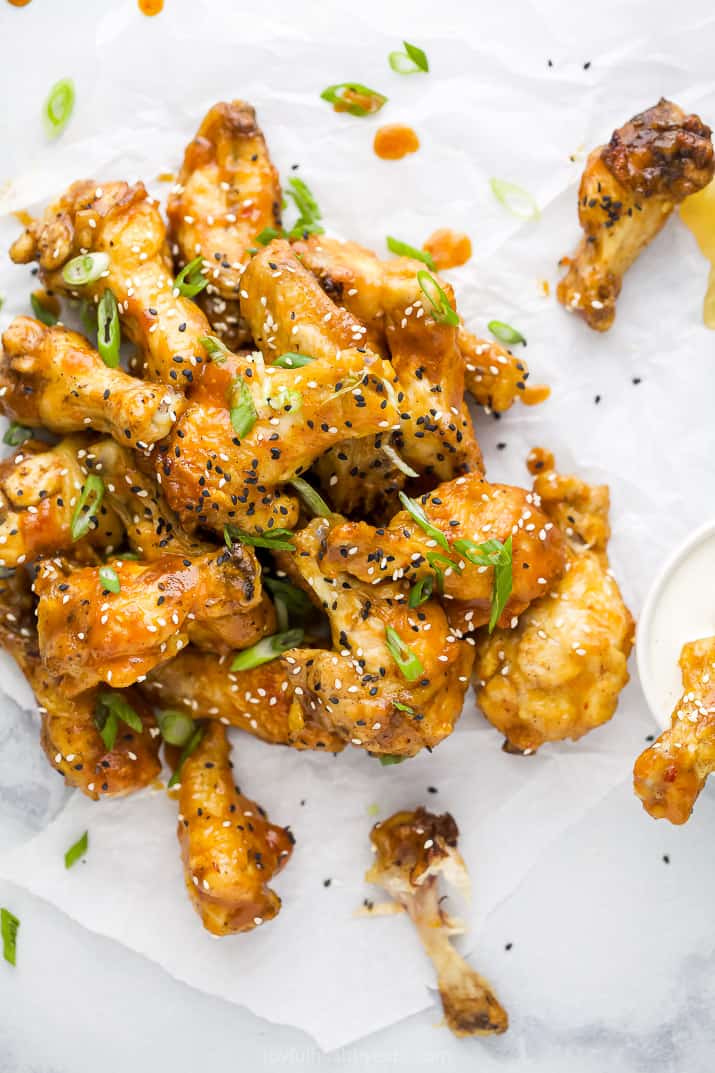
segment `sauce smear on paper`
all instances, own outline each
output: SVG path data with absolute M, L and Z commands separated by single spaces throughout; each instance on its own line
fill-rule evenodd
M 11 6 L 20 7 L 27 6 L 32 0 L 8 0 Z
M 430 253 L 437 269 L 442 270 L 464 265 L 472 257 L 472 248 L 471 241 L 468 235 L 444 227 L 435 231 L 424 243 L 423 249 Z
M 34 220 L 32 216 L 25 210 L 20 210 L 13 212 L 14 217 L 26 228 L 28 228 L 33 224 Z
M 401 159 L 405 156 L 418 150 L 420 145 L 416 132 L 410 127 L 398 124 L 391 124 L 379 128 L 376 132 L 373 145 L 376 155 L 382 159 L 389 160 Z
M 546 385 L 534 385 L 525 387 L 520 396 L 521 400 L 525 405 L 530 406 L 537 405 L 547 400 L 551 393 L 551 389 Z
M 157 181 L 162 182 L 175 182 L 175 173 L 168 171 L 166 172 L 162 172 L 157 175 Z
M 138 0 L 138 6 L 141 13 L 147 16 L 154 16 L 159 14 L 163 10 L 164 4 L 164 0 Z
M 530 474 L 535 475 L 543 471 L 553 470 L 555 462 L 553 453 L 545 448 L 539 446 L 532 448 L 527 458 L 527 467 Z
M 710 263 L 708 285 L 703 304 L 703 319 L 706 326 L 715 330 L 715 179 L 706 188 L 686 198 L 680 208 L 680 214 L 683 221 L 693 234 L 697 241 L 701 251 Z

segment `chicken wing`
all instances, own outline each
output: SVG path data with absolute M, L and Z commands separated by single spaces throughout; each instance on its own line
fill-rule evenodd
M 677 826 L 687 821 L 709 774 L 715 771 L 715 636 L 684 644 L 680 658 L 684 692 L 672 715 L 672 726 L 638 757 L 634 769 L 634 788 L 647 812 L 655 819 L 665 818 Z
M 545 742 L 578 738 L 613 717 L 620 692 L 628 681 L 627 659 L 633 643 L 634 623 L 608 567 L 607 555 L 609 494 L 607 486 L 591 486 L 575 477 L 562 477 L 544 467 L 534 482 L 534 500 L 566 535 L 567 557 L 564 575 L 523 613 L 514 629 L 496 629 L 491 636 L 482 635 L 478 642 L 474 675 L 478 704 L 489 721 L 505 734 L 507 750 L 531 754 Z
M 461 957 L 450 941 L 451 936 L 464 932 L 460 923 L 451 919 L 444 910 L 439 892 L 439 881 L 441 876 L 469 892 L 469 880 L 464 862 L 457 848 L 459 830 L 450 813 L 437 816 L 418 806 L 413 812 L 402 811 L 375 825 L 370 835 L 375 861 L 366 874 L 367 881 L 382 887 L 407 912 L 434 967 L 447 1025 L 454 1034 L 460 1037 L 504 1033 L 508 1027 L 508 1015 L 497 999 L 489 983 Z
M 89 445 L 83 437 L 68 437 L 53 447 L 39 441 L 27 441 L 13 452 L 11 457 L 0 461 L 0 567 L 11 568 L 33 561 L 39 557 L 71 549 L 76 558 L 95 559 L 95 548 L 109 553 L 121 544 L 123 531 L 120 520 L 108 504 L 101 503 L 84 535 L 74 542 L 72 532 L 72 521 L 85 477 L 83 462 Z
M 185 152 L 182 166 L 167 205 L 171 236 L 177 246 L 183 265 L 202 255 L 209 284 L 197 298 L 216 334 L 232 351 L 250 340 L 250 335 L 240 316 L 240 279 L 258 235 L 267 228 L 279 229 L 281 225 L 281 190 L 277 172 L 270 159 L 264 137 L 257 123 L 254 109 L 242 100 L 216 103 L 208 112 Z
M 613 323 L 624 274 L 664 225 L 675 208 L 684 198 L 706 186 L 712 179 L 715 169 L 711 131 L 696 115 L 687 115 L 675 104 L 661 97 L 657 105 L 635 116 L 614 132 L 608 145 L 598 147 L 589 155 L 579 189 L 579 220 L 584 233 L 574 257 L 563 259 L 569 269 L 557 288 L 557 298 L 569 310 L 578 312 L 590 327 L 598 331 L 607 331 Z
M 216 722 L 208 722 L 197 748 L 184 760 L 180 774 L 178 834 L 189 897 L 207 931 L 218 936 L 251 930 L 276 916 L 281 906 L 281 899 L 267 884 L 287 864 L 295 840 L 289 830 L 269 822 L 263 809 L 241 793 L 234 784 L 229 746 L 224 728 Z

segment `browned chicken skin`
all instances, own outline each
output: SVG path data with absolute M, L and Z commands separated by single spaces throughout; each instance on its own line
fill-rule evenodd
M 282 901 L 268 884 L 289 860 L 294 840 L 289 831 L 269 822 L 260 806 L 240 793 L 234 784 L 229 746 L 224 728 L 216 722 L 208 722 L 198 747 L 183 763 L 180 774 L 178 837 L 180 844 L 188 894 L 206 929 L 218 936 L 251 930 L 276 916 Z
M 454 1034 L 461 1037 L 504 1033 L 508 1027 L 508 1015 L 494 994 L 488 982 L 467 964 L 450 942 L 450 937 L 464 931 L 463 927 L 449 918 L 443 907 L 439 891 L 440 875 L 468 889 L 469 881 L 464 862 L 457 849 L 458 827 L 450 813 L 437 816 L 420 807 L 411 812 L 402 811 L 375 825 L 370 836 L 376 859 L 366 875 L 367 881 L 383 887 L 407 912 L 434 967 L 447 1025 Z
M 573 259 L 567 259 L 568 271 L 557 288 L 558 299 L 567 309 L 578 312 L 594 330 L 607 331 L 613 323 L 624 274 L 641 252 L 662 228 L 675 208 L 684 198 L 708 185 L 715 171 L 711 130 L 695 115 L 687 115 L 675 104 L 663 98 L 656 105 L 635 116 L 614 132 L 608 145 L 598 147 L 589 155 L 579 189 L 579 218 L 584 234 Z
M 672 726 L 638 757 L 634 769 L 634 788 L 647 812 L 655 819 L 665 818 L 677 825 L 685 823 L 690 816 L 695 803 L 708 777 L 715 769 L 715 638 L 709 637 L 684 644 L 680 659 L 684 693 L 672 713 Z

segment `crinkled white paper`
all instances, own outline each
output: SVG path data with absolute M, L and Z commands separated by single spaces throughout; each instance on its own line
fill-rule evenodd
M 88 25 L 72 27 L 87 43 L 82 70 L 68 72 L 45 32 L 30 66 L 21 50 L 2 61 L 17 63 L 18 95 L 0 151 L 0 212 L 37 208 L 76 177 L 147 179 L 175 168 L 205 109 L 220 98 L 240 96 L 253 102 L 282 175 L 295 164 L 320 201 L 328 228 L 383 252 L 387 233 L 418 246 L 439 225 L 466 231 L 472 236 L 475 257 L 452 275 L 466 323 L 481 332 L 490 318 L 513 323 L 527 337 L 532 379 L 552 385 L 552 399 L 537 409 L 516 408 L 499 421 L 479 414 L 478 427 L 491 479 L 525 483 L 524 456 L 534 443 L 553 448 L 560 466 L 612 486 L 613 568 L 635 612 L 663 555 L 685 532 L 711 515 L 715 484 L 712 449 L 715 337 L 700 323 L 707 268 L 689 234 L 675 218 L 627 277 L 614 330 L 599 337 L 543 294 L 543 279 L 554 289 L 557 260 L 577 242 L 576 189 L 586 150 L 663 93 L 715 121 L 710 19 L 705 4 L 691 4 L 675 28 L 639 20 L 636 6 L 603 3 L 580 55 L 561 47 L 558 27 L 578 19 L 578 5 L 554 1 L 521 6 L 465 4 L 441 21 L 423 4 L 362 5 L 359 12 L 294 3 L 286 21 L 227 2 L 168 0 L 164 16 L 146 21 L 130 3 L 98 5 Z M 0 873 L 60 907 L 88 928 L 117 939 L 195 987 L 247 1006 L 262 1017 L 302 1027 L 330 1050 L 431 1004 L 433 977 L 405 918 L 356 918 L 362 898 L 381 896 L 363 883 L 373 816 L 421 803 L 456 816 L 476 892 L 469 916 L 474 965 L 491 974 L 479 955 L 479 932 L 496 906 L 514 891 L 543 850 L 628 774 L 650 725 L 638 685 L 628 686 L 614 721 L 576 744 L 547 748 L 529 759 L 504 755 L 499 734 L 483 722 L 470 699 L 455 734 L 432 754 L 386 769 L 355 749 L 337 758 L 275 749 L 236 733 L 234 756 L 239 784 L 296 834 L 294 855 L 275 885 L 284 900 L 279 918 L 248 935 L 216 940 L 203 931 L 185 896 L 175 834 L 175 804 L 162 793 L 148 792 L 124 801 L 94 804 L 74 793 L 60 812 L 61 782 L 40 756 L 29 690 L 4 658 L 0 678 L 8 699 L 0 713 L 0 793 L 5 844 L 28 818 L 41 832 L 1 858 Z M 77 114 L 59 142 L 45 144 L 36 119 L 45 90 L 37 85 L 38 69 L 52 79 L 72 73 L 78 86 Z M 322 87 L 350 77 L 388 93 L 389 106 L 369 121 L 336 114 L 318 97 Z M 402 162 L 380 162 L 370 148 L 377 124 L 404 120 L 417 128 L 423 148 Z M 528 187 L 543 208 L 539 222 L 523 223 L 508 215 L 489 191 L 492 175 Z M 0 327 L 28 308 L 29 270 L 2 261 Z M 385 63 L 407 30 L 429 53 L 431 74 L 400 79 Z M 66 872 L 62 853 L 87 828 L 91 842 L 86 862 Z M 0 220 L 1 248 L 6 248 L 19 226 L 11 217 Z M 22 11 L 29 20 L 47 18 L 37 3 Z M 497 992 L 506 965 L 491 973 Z

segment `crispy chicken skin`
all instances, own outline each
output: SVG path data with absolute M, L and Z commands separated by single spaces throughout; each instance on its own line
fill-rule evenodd
M 88 444 L 84 437 L 66 437 L 53 448 L 40 441 L 29 440 L 13 450 L 12 456 L 0 461 L 0 567 L 11 568 L 33 561 L 39 557 L 71 549 L 76 558 L 94 560 L 97 548 L 109 552 L 121 543 L 123 530 L 120 519 L 108 504 L 102 503 L 85 536 L 73 543 L 71 528 L 75 508 L 85 477 L 82 461 L 87 452 Z
M 543 465 L 533 485 L 542 508 L 567 536 L 567 558 L 564 575 L 523 613 L 514 629 L 496 629 L 490 637 L 484 632 L 478 641 L 474 677 L 478 704 L 489 721 L 505 734 L 507 750 L 531 754 L 547 741 L 576 739 L 613 717 L 620 692 L 628 681 L 627 660 L 633 643 L 634 623 L 608 567 L 606 549 L 610 530 L 608 521 L 609 495 L 607 486 L 591 486 L 575 477 L 562 477 Z
M 44 427 L 58 434 L 92 429 L 109 434 L 123 445 L 149 445 L 166 436 L 177 416 L 185 407 L 183 395 L 168 387 L 159 387 L 131 376 L 120 369 L 109 368 L 82 336 L 61 326 L 48 327 L 29 317 L 16 317 L 2 337 L 3 355 L 0 365 L 0 412 L 30 427 Z
M 438 987 L 448 1028 L 458 1037 L 499 1034 L 508 1029 L 508 1016 L 486 980 L 468 965 L 451 943 L 450 938 L 464 930 L 459 923 L 450 919 L 443 908 L 439 890 L 439 877 L 469 890 L 469 880 L 464 862 L 457 848 L 459 829 L 451 814 L 434 815 L 421 806 L 413 811 L 401 811 L 375 825 L 370 835 L 375 859 L 366 876 L 367 881 L 382 887 L 407 912 L 436 971 Z
M 141 352 L 144 377 L 182 391 L 205 356 L 200 340 L 210 328 L 197 304 L 176 292 L 165 226 L 157 202 L 149 197 L 143 183 L 112 182 L 99 184 L 91 179 L 74 183 L 13 245 L 9 255 L 18 264 L 38 259 L 43 279 L 53 293 L 99 301 L 106 288 L 111 289 L 118 303 L 123 331 Z M 81 286 L 69 286 L 62 277 L 62 268 L 71 258 L 85 252 L 108 254 L 110 266 L 98 281 Z
M 658 739 L 638 757 L 634 769 L 634 788 L 647 812 L 655 819 L 665 818 L 677 826 L 687 821 L 707 778 L 715 769 L 715 637 L 708 637 L 684 644 L 680 658 L 684 694 L 673 711 L 671 728 L 662 733 Z
M 491 484 L 475 473 L 442 484 L 418 501 L 430 524 L 444 535 L 450 547 L 449 554 L 402 509 L 386 526 L 376 529 L 364 522 L 346 522 L 332 528 L 327 538 L 326 569 L 346 572 L 368 584 L 403 579 L 410 583 L 433 574 L 429 559 L 435 553 L 442 557 L 438 564 L 444 575 L 445 606 L 451 622 L 463 629 L 474 629 L 490 620 L 494 568 L 471 563 L 454 545 L 455 541 L 469 539 L 479 544 L 493 538 L 504 542 L 512 535 L 512 591 L 498 622 L 505 627 L 534 600 L 543 595 L 562 573 L 566 556 L 562 532 L 540 508 L 537 498 L 526 490 L 512 486 Z M 456 566 L 450 568 L 445 558 L 450 557 Z
M 41 716 L 41 743 L 50 764 L 63 775 L 68 785 L 79 789 L 90 798 L 125 796 L 146 786 L 156 778 L 160 771 L 158 731 L 151 710 L 136 692 L 129 690 L 122 694 L 141 718 L 144 728 L 141 734 L 121 722 L 113 750 L 107 751 L 95 722 L 98 691 L 91 689 L 69 698 L 59 686 L 56 678 L 48 672 L 40 657 L 29 582 L 21 570 L 12 576 L 0 579 L 0 644 L 15 660 L 33 689 Z
M 526 382 L 529 376 L 528 366 L 522 357 L 518 357 L 494 340 L 481 340 L 463 327 L 458 329 L 458 346 L 464 363 L 465 387 L 477 403 L 490 413 L 500 414 L 509 409 L 517 399 L 526 400 Z
M 328 577 L 325 560 L 329 521 L 318 517 L 294 537 L 296 552 L 280 552 L 276 561 L 295 583 L 301 585 L 328 616 L 334 650 L 293 649 L 283 657 L 292 667 L 292 682 L 301 687 L 300 704 L 308 719 L 326 723 L 354 745 L 374 753 L 410 756 L 426 747 L 431 749 L 451 732 L 460 713 L 473 659 L 473 649 L 454 634 L 439 604 L 431 599 L 416 610 L 409 609 L 404 585 L 386 582 L 377 589 L 341 572 Z M 388 628 L 419 662 L 412 680 L 403 675 L 389 647 Z
M 256 245 L 256 237 L 266 228 L 281 228 L 281 189 L 277 172 L 270 159 L 264 137 L 257 124 L 254 108 L 241 100 L 215 104 L 203 119 L 195 137 L 186 148 L 182 166 L 167 205 L 171 237 L 178 247 L 181 266 L 202 255 L 210 283 L 198 298 L 215 333 L 233 350 L 249 340 L 247 329 L 241 320 L 239 297 L 241 275 L 250 257 L 248 249 Z
M 215 722 L 208 722 L 198 747 L 181 765 L 177 835 L 180 845 L 188 894 L 207 931 L 218 936 L 249 931 L 276 916 L 281 906 L 281 899 L 267 884 L 287 864 L 295 840 L 289 830 L 269 822 L 263 809 L 241 793 L 234 784 L 229 746 L 223 726 Z
M 663 98 L 656 105 L 635 116 L 614 132 L 608 145 L 598 147 L 589 155 L 579 189 L 579 219 L 584 235 L 573 258 L 565 259 L 569 270 L 557 288 L 558 299 L 567 309 L 578 312 L 590 327 L 598 331 L 607 331 L 612 325 L 624 274 L 664 225 L 674 209 L 684 198 L 708 185 L 715 171 L 711 131 L 696 115 L 687 115 L 675 104 Z

